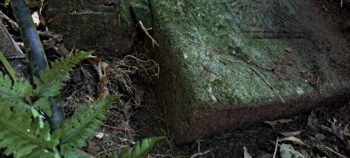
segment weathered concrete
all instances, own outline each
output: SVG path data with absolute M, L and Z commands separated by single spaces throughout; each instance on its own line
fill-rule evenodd
M 337 32 L 325 18 L 320 17 L 318 8 L 314 7 L 309 1 L 301 0 L 292 1 L 288 0 L 221 0 L 217 1 L 189 0 L 150 0 L 154 17 L 150 18 L 144 17 L 143 21 L 154 19 L 156 26 L 154 30 L 155 36 L 161 47 L 154 56 L 160 63 L 162 68 L 158 90 L 159 103 L 165 107 L 167 123 L 174 133 L 175 140 L 179 143 L 186 142 L 224 130 L 230 129 L 266 119 L 275 119 L 279 117 L 284 117 L 310 109 L 316 106 L 332 103 L 347 99 L 342 96 L 348 92 L 350 77 L 350 52 L 341 34 Z M 139 5 L 134 5 L 134 10 L 138 9 Z
M 95 50 L 98 52 L 103 52 L 118 55 L 124 55 L 130 52 L 132 46 L 135 33 L 130 21 L 123 21 L 126 20 L 131 20 L 127 5 L 123 5 L 119 3 L 107 4 L 112 1 L 102 0 L 51 0 L 49 6 L 49 13 L 48 18 L 52 20 L 52 21 L 49 25 L 50 30 L 56 33 L 59 33 L 63 35 L 65 45 L 70 49 L 74 47 L 85 50 Z M 125 8 L 120 7 L 125 6 Z

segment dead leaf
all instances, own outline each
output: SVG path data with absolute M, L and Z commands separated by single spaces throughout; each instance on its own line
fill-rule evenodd
M 252 158 L 252 157 L 249 153 L 246 147 L 243 147 L 244 154 L 244 158 Z
M 342 129 L 334 124 L 332 124 L 332 133 L 336 136 L 338 141 L 339 141 L 341 145 L 346 151 L 350 153 L 350 144 L 347 139 L 344 133 L 343 129 Z
M 280 149 L 280 154 L 281 158 L 305 158 L 300 152 L 294 149 L 292 145 L 286 144 L 281 144 Z
M 330 129 L 332 129 L 332 133 L 340 140 L 343 141 L 347 141 L 344 134 L 343 130 L 339 127 L 334 124 L 332 124 L 332 128 Z
M 301 150 L 302 155 L 306 158 L 311 158 L 311 155 L 304 149 Z
M 275 125 L 280 124 L 289 123 L 293 121 L 292 119 L 279 119 L 281 120 L 267 121 L 263 122 L 269 125 L 270 125 L 273 129 Z
M 320 127 L 319 121 L 317 117 L 315 112 L 313 111 L 312 111 L 309 116 L 308 119 L 307 126 L 314 130 L 318 130 Z
M 295 131 L 291 132 L 280 132 L 281 135 L 287 137 L 292 136 L 296 136 L 301 134 L 301 131 Z
M 300 139 L 293 136 L 288 136 L 290 137 L 286 137 L 279 140 L 279 142 L 286 142 L 287 141 L 288 142 L 289 141 L 293 143 L 293 144 L 304 145 L 302 146 L 307 146 L 307 144 L 305 143 Z
M 291 49 L 290 47 L 288 48 L 283 49 L 285 50 L 285 52 L 289 53 L 293 53 L 292 47 Z
M 324 140 L 326 137 L 326 136 L 320 133 L 316 133 L 318 134 L 315 134 L 315 138 L 320 141 Z

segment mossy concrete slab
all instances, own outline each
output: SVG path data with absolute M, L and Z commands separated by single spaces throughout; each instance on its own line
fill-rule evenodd
M 49 6 L 49 13 L 48 18 L 52 20 L 49 24 L 49 29 L 54 32 L 62 34 L 66 46 L 70 49 L 74 47 L 85 50 L 97 50 L 98 52 L 102 52 L 119 55 L 124 55 L 130 52 L 135 34 L 135 30 L 131 24 L 128 9 L 122 7 L 121 3 L 108 3 L 111 1 L 101 0 L 51 0 Z
M 161 65 L 162 70 L 160 76 L 158 91 L 159 103 L 164 106 L 166 113 L 165 118 L 174 135 L 175 141 L 179 143 L 188 142 L 201 137 L 260 121 L 285 117 L 311 109 L 316 106 L 345 100 L 344 94 L 348 93 L 350 77 L 350 52 L 341 34 L 336 31 L 325 17 L 320 17 L 320 10 L 309 1 L 301 0 L 292 1 L 288 0 L 222 0 L 216 1 L 188 0 L 151 0 L 152 18 L 146 18 L 141 20 L 154 20 L 154 35 L 160 44 L 160 49 L 153 55 Z M 142 5 L 135 5 L 135 10 Z

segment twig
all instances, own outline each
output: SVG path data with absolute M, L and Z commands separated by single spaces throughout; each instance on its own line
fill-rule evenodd
M 207 150 L 203 152 L 199 152 L 192 155 L 191 156 L 190 158 L 194 158 L 208 154 L 210 151 L 211 150 Z
M 324 125 L 321 125 L 320 127 L 321 129 L 331 133 L 333 133 L 333 130 L 330 128 Z M 343 132 L 345 133 L 343 134 L 347 137 L 350 137 L 350 133 Z
M 10 18 L 5 14 L 1 11 L 0 12 L 0 17 L 4 18 L 7 22 L 11 24 L 12 28 L 17 29 L 15 30 L 19 30 L 19 26 L 18 25 L 15 21 Z
M 103 124 L 104 127 L 115 130 L 120 131 L 131 132 L 135 131 L 133 129 L 125 128 L 121 128 L 112 126 L 105 124 Z
M 283 103 L 287 103 L 285 101 L 276 89 L 262 76 L 257 70 L 252 67 L 248 67 L 252 70 L 265 82 L 270 88 L 280 99 Z
M 276 158 L 276 156 L 278 148 L 279 137 L 277 137 L 276 144 L 275 143 L 275 148 L 273 156 L 273 158 Z
M 157 45 L 155 46 L 159 47 L 159 45 L 155 39 L 151 36 L 143 24 L 142 21 L 139 21 L 139 23 L 141 27 L 141 28 L 147 36 L 148 37 L 151 39 L 153 45 Z
M 342 7 L 343 7 L 344 1 L 345 0 L 341 0 L 340 4 L 341 6 Z
M 5 27 L 3 23 L 0 22 L 0 30 L 2 30 L 10 41 L 12 46 L 15 48 L 16 52 L 12 52 L 16 55 L 10 56 L 6 56 L 7 59 L 16 59 L 25 58 L 25 55 L 20 48 L 9 32 L 6 27 Z M 2 13 L 1 10 L 0 13 Z
M 323 145 L 317 145 L 317 147 L 321 149 L 325 149 L 336 155 L 341 158 L 348 158 L 348 157 L 341 154 L 337 152 L 331 148 L 327 146 Z

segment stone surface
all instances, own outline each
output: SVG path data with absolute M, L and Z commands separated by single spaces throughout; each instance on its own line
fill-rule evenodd
M 267 119 L 275 119 L 279 117 L 286 117 L 312 108 L 321 105 L 344 101 L 349 89 L 350 71 L 350 56 L 349 49 L 341 34 L 335 30 L 327 19 L 320 17 L 319 10 L 310 1 L 298 0 L 294 1 L 284 0 L 226 0 L 212 1 L 194 0 L 190 1 L 182 0 L 164 0 L 160 1 L 154 0 L 151 5 L 154 17 L 142 19 L 145 21 L 153 19 L 156 26 L 154 31 L 156 39 L 161 45 L 158 51 L 154 56 L 162 66 L 158 90 L 159 103 L 165 107 L 165 118 L 174 135 L 175 141 L 179 143 L 186 142 L 221 131 L 231 129 Z
M 84 50 L 95 50 L 98 52 L 103 52 L 118 55 L 124 55 L 130 52 L 132 46 L 135 33 L 133 28 L 130 22 L 124 20 L 131 20 L 130 17 L 124 17 L 123 15 L 129 16 L 125 8 L 121 8 L 121 3 L 113 3 L 109 4 L 107 0 L 51 0 L 49 6 L 49 19 L 53 19 L 48 28 L 53 32 L 62 34 L 66 46 L 70 49 L 74 47 Z

